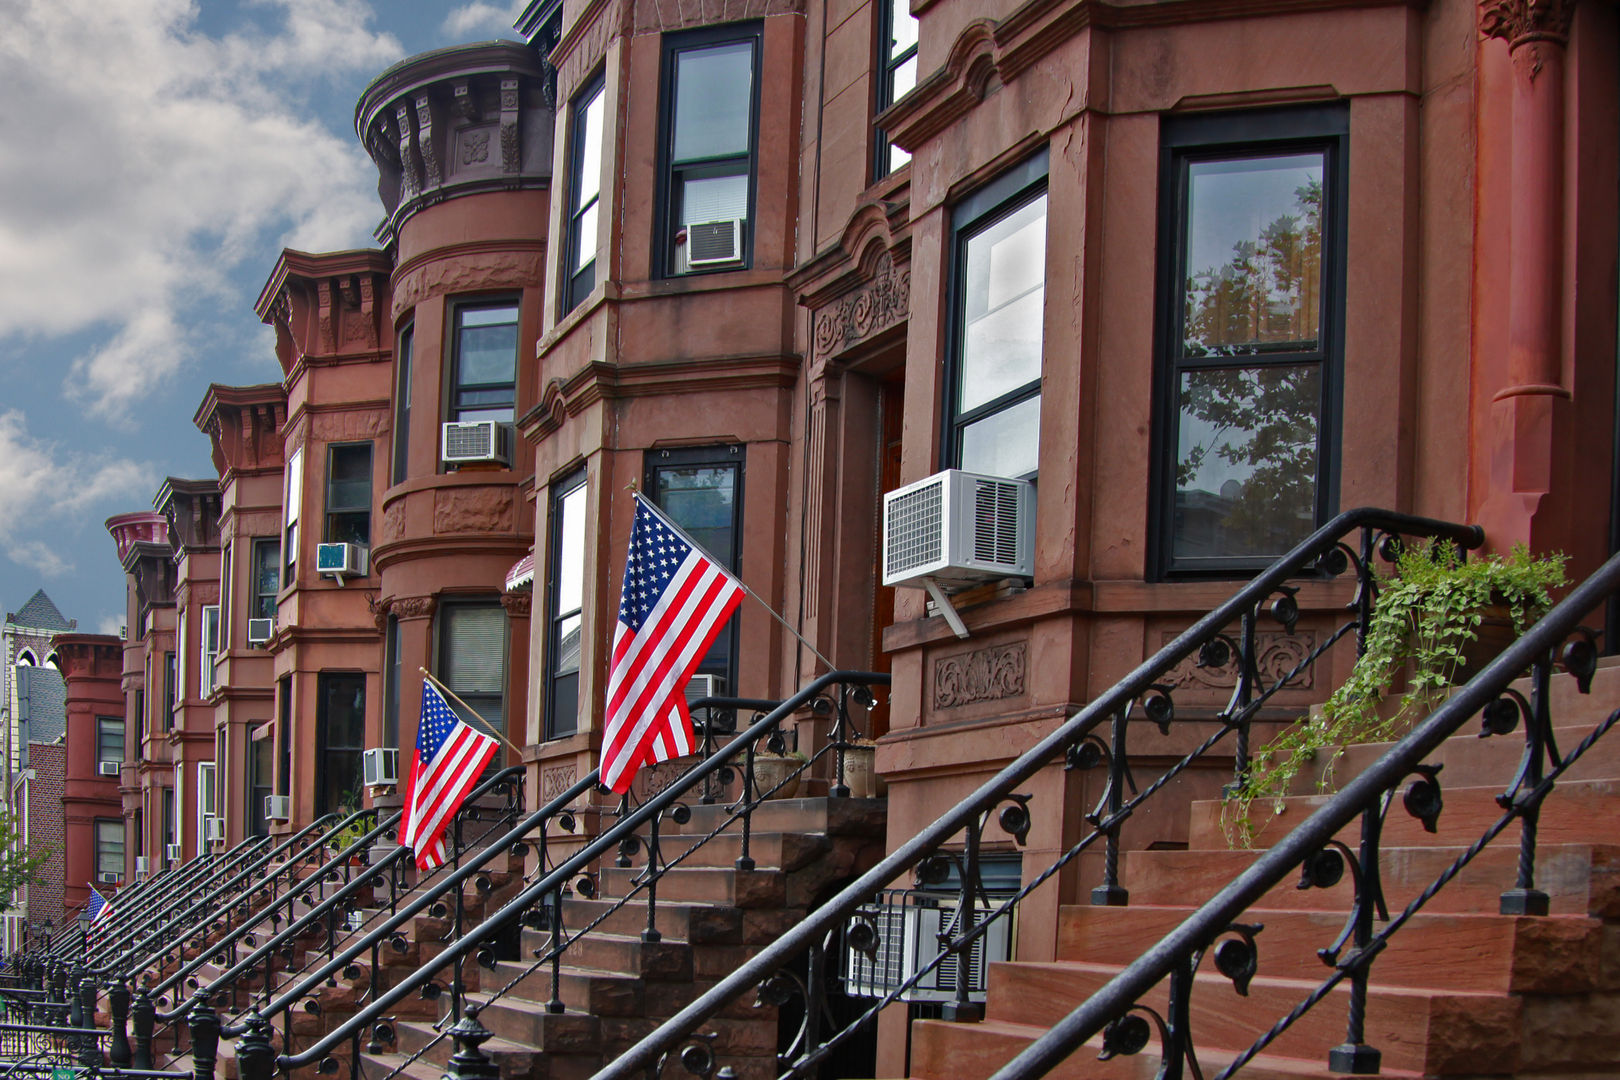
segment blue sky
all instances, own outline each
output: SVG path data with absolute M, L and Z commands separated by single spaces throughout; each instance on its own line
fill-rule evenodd
M 190 422 L 209 382 L 244 384 L 278 380 L 271 333 L 254 315 L 253 304 L 283 246 L 314 251 L 370 246 L 381 212 L 374 171 L 352 132 L 354 102 L 369 80 L 402 57 L 453 44 L 507 36 L 523 1 L 373 0 L 13 0 L 0 42 L 0 303 L 0 612 L 16 610 L 41 586 L 83 630 L 117 633 L 124 611 L 123 577 L 103 521 L 112 514 L 147 508 L 163 476 L 212 477 L 207 440 Z

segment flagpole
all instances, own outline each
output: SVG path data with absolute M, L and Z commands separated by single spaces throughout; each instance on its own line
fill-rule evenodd
M 508 740 L 495 726 L 491 724 L 474 708 L 462 699 L 452 690 L 435 677 L 424 667 L 419 667 L 419 671 L 424 677 L 452 700 L 471 713 L 502 743 L 521 757 L 522 753 L 521 749 Z
M 747 595 L 754 599 L 791 634 L 825 665 L 829 672 L 836 671 L 836 666 L 782 616 L 735 574 L 730 574 Z M 661 522 L 717 566 L 725 567 L 723 563 L 709 552 L 694 538 L 666 515 L 650 500 L 632 488 L 632 493 L 639 503 L 646 506 Z

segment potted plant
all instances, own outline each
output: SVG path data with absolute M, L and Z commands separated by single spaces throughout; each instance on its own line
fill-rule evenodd
M 1393 740 L 1436 707 L 1450 691 L 1480 669 L 1551 606 L 1551 590 L 1565 583 L 1563 554 L 1534 557 L 1520 544 L 1510 553 L 1466 560 L 1453 543 L 1441 541 L 1408 547 L 1397 557 L 1393 576 L 1382 581 L 1366 633 L 1366 647 L 1343 684 L 1302 722 L 1292 725 L 1255 754 L 1249 770 L 1225 803 L 1223 818 L 1230 841 L 1250 847 L 1256 829 L 1281 809 L 1281 798 L 1293 793 L 1299 773 L 1315 765 L 1319 792 L 1332 788 L 1334 765 L 1348 744 Z M 1270 805 L 1270 813 L 1256 821 L 1254 804 Z M 1404 691 L 1396 698 L 1392 689 L 1404 675 Z
M 881 782 L 875 771 L 875 741 L 857 734 L 844 749 L 844 781 L 849 790 L 850 796 L 856 798 L 871 798 L 879 796 Z
M 786 799 L 795 797 L 801 785 L 803 768 L 807 763 L 807 757 L 800 751 L 790 750 L 778 753 L 762 743 L 756 749 L 754 760 L 754 776 L 756 792 L 760 798 Z

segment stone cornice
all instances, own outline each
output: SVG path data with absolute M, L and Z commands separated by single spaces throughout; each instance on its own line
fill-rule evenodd
M 1344 9 L 1426 6 L 1428 0 L 1159 0 L 1149 3 L 1124 3 L 1105 0 L 1031 0 L 1002 20 L 980 19 L 966 24 L 949 50 L 944 64 L 919 82 L 915 88 L 875 119 L 900 147 L 915 153 L 921 146 L 969 113 L 993 84 L 1005 84 L 1085 29 L 1126 30 L 1235 19 L 1296 14 Z
M 276 357 L 289 381 L 303 364 L 320 358 L 333 360 L 355 354 L 374 359 L 389 353 L 393 332 L 389 316 L 389 278 L 393 268 L 389 254 L 372 248 L 314 255 L 285 248 L 254 306 L 260 320 L 276 328 Z
M 622 364 L 593 361 L 564 379 L 552 379 L 543 390 L 538 404 L 520 419 L 525 438 L 540 439 L 557 430 L 568 416 L 576 416 L 591 405 L 604 400 L 736 390 L 791 388 L 797 380 L 801 359 L 792 355 L 774 355 L 689 359 Z

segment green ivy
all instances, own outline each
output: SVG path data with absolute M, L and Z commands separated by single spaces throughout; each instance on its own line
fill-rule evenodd
M 1253 756 L 1250 769 L 1223 806 L 1223 823 L 1230 843 L 1250 847 L 1256 831 L 1279 812 L 1299 773 L 1325 753 L 1317 791 L 1330 790 L 1335 766 L 1346 745 L 1393 740 L 1440 704 L 1452 687 L 1490 606 L 1508 608 L 1515 637 L 1552 606 L 1550 590 L 1565 583 L 1563 554 L 1533 558 L 1522 543 L 1509 554 L 1467 560 L 1453 543 L 1441 541 L 1409 547 L 1398 556 L 1392 576 L 1381 581 L 1366 636 L 1366 648 L 1345 681 L 1318 710 L 1284 731 Z M 1394 683 L 1404 672 L 1406 688 L 1393 708 L 1387 704 Z M 1257 820 L 1255 803 L 1270 810 Z

